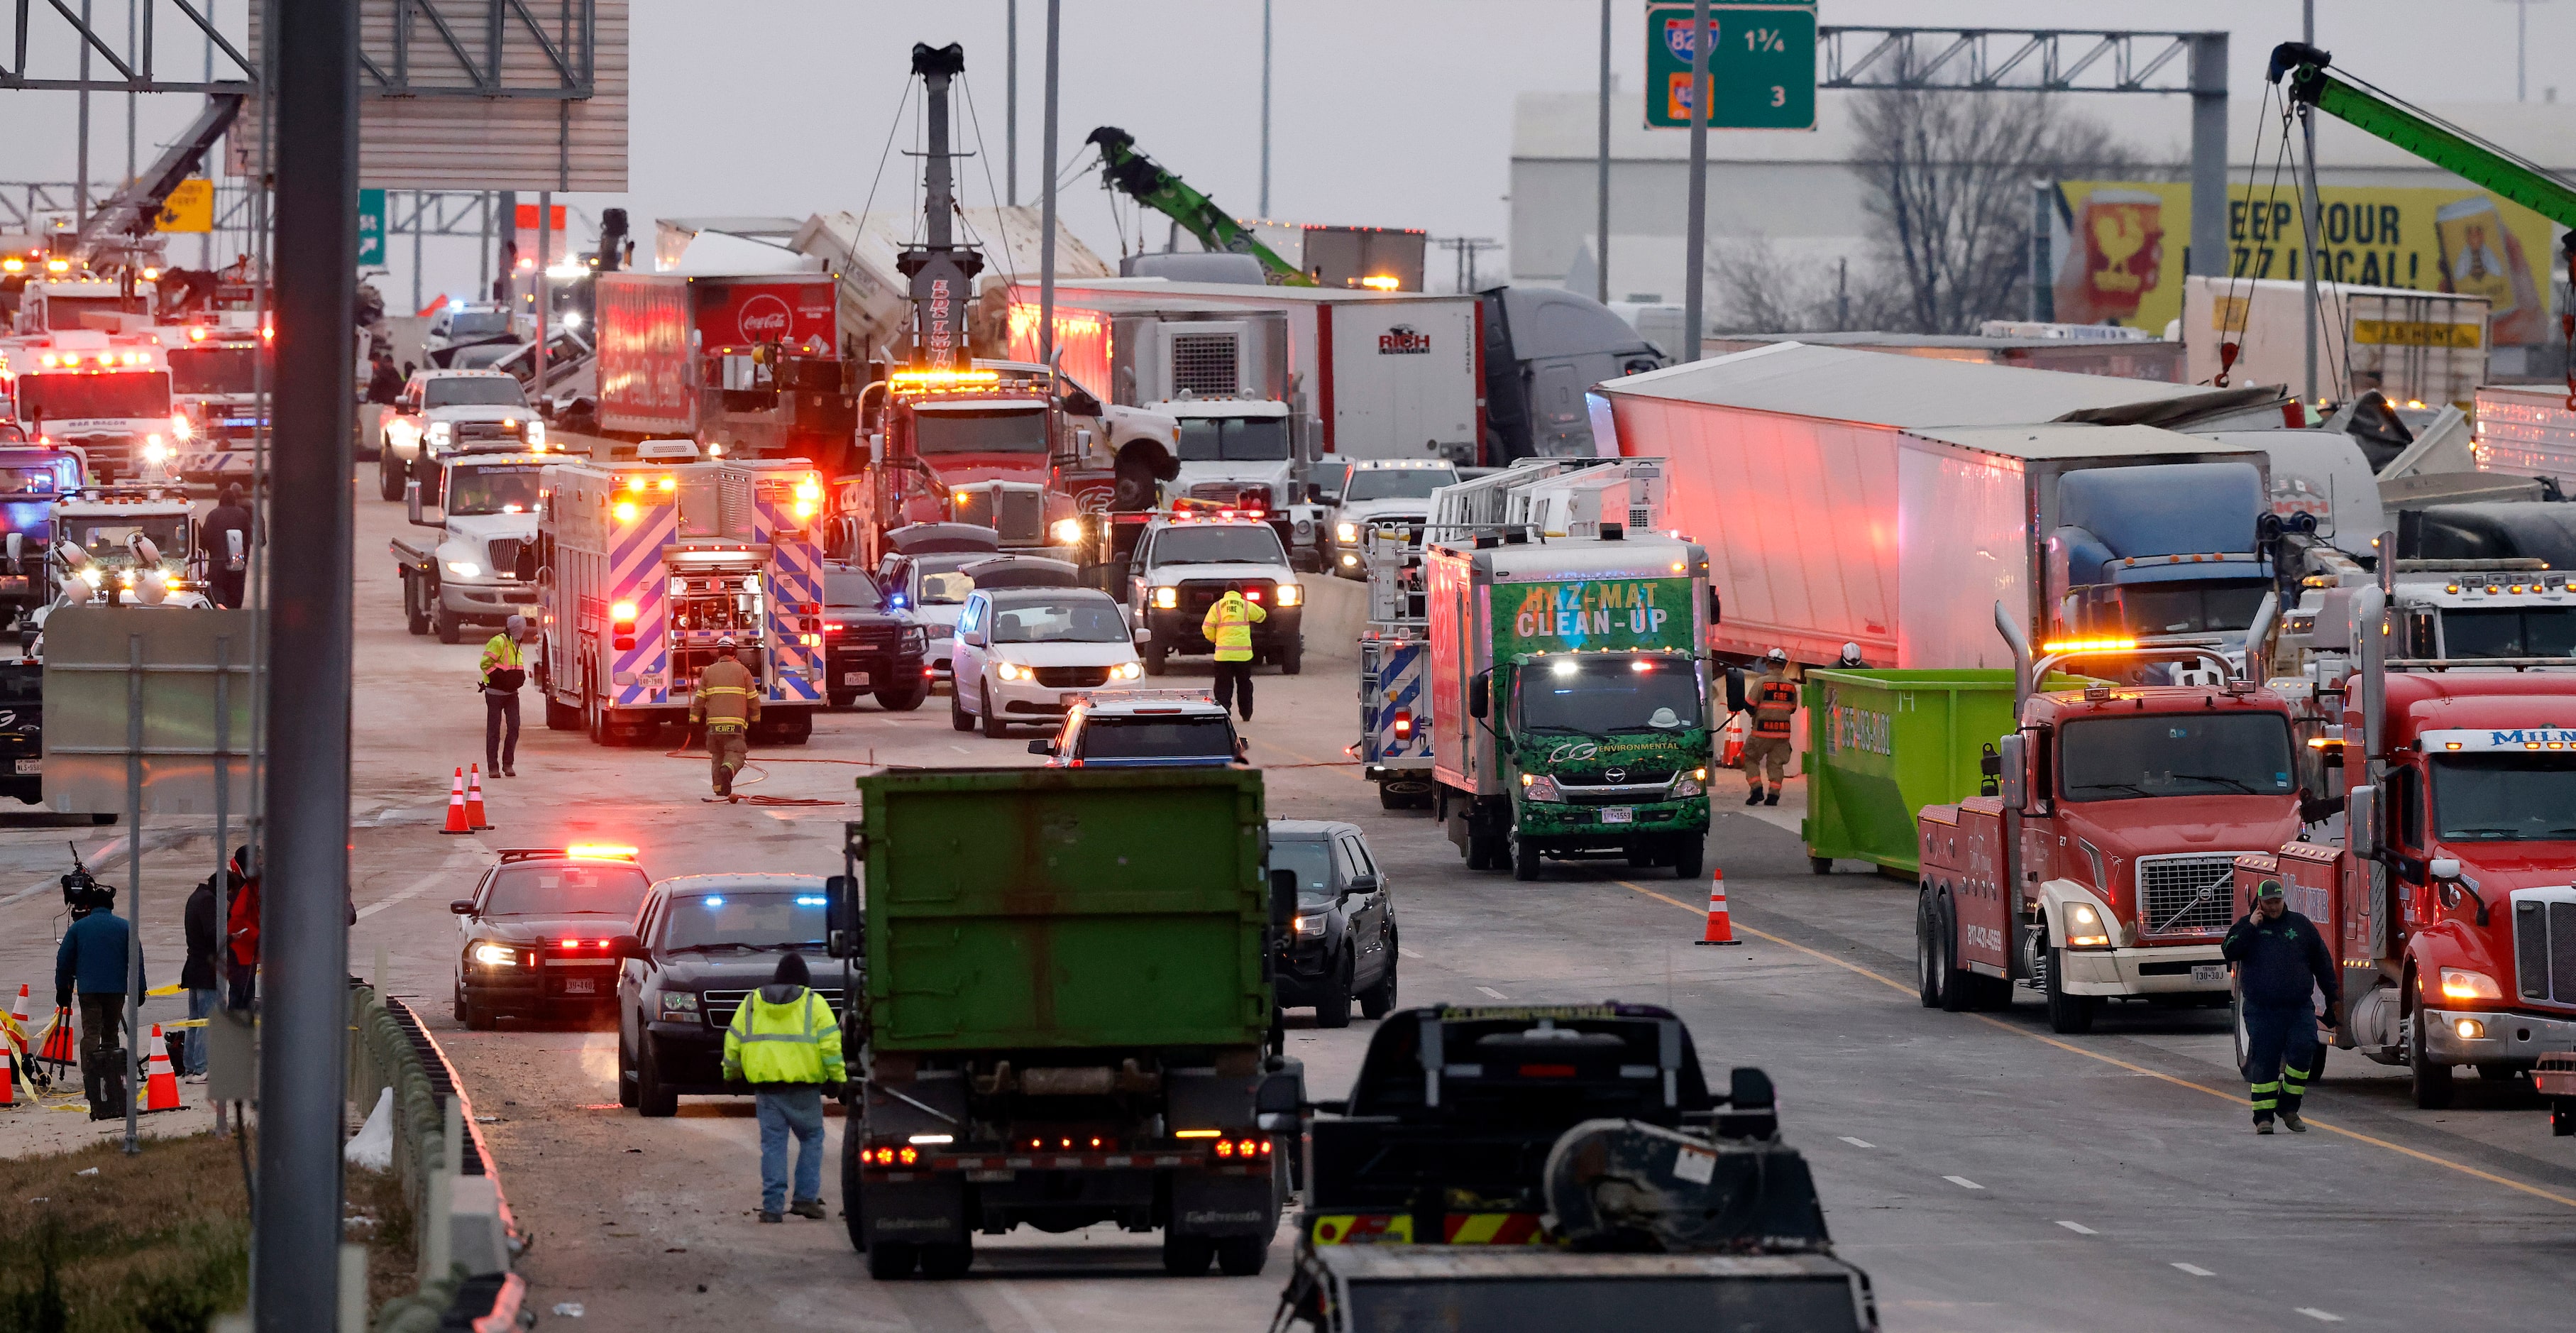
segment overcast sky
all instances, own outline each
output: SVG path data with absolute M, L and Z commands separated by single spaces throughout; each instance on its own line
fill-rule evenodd
M 908 114 L 881 180 L 877 168 L 904 91 L 912 42 L 962 42 L 986 157 L 962 171 L 968 204 L 1003 192 L 1005 0 L 632 0 L 631 194 L 570 198 L 587 212 L 622 202 L 643 225 L 661 214 L 791 214 L 862 207 L 874 186 L 880 209 L 910 196 L 919 165 L 898 155 L 914 134 Z M 1523 90 L 1586 90 L 1595 86 L 1601 7 L 1593 0 L 1279 0 L 1274 9 L 1272 216 L 1285 220 L 1425 228 L 1436 236 L 1505 237 L 1512 98 Z M 1061 162 L 1070 170 L 1094 126 L 1116 124 L 1135 134 L 1139 147 L 1238 215 L 1253 216 L 1259 204 L 1260 0 L 1063 0 Z M 2417 101 L 2512 100 L 2516 6 L 2509 0 L 2317 0 L 2319 41 L 2355 72 Z M 2232 91 L 2255 95 L 2270 46 L 2299 34 L 2299 0 L 1822 0 L 1823 23 L 2004 26 L 2085 23 L 2231 32 Z M 0 180 L 69 180 L 73 163 L 71 95 L 15 92 L 0 145 Z M 1020 198 L 1035 203 L 1040 156 L 1044 0 L 1021 0 Z M 2576 49 L 2576 2 L 2530 6 L 2531 100 L 2567 75 L 2549 55 Z M 1063 191 L 1066 222 L 1105 258 L 1119 252 L 1121 227 L 1091 171 Z M 1644 40 L 1644 0 L 1615 0 L 1612 57 L 1622 85 L 1615 113 L 1635 116 Z M 2183 142 L 2184 98 L 2125 99 L 2121 128 L 2150 147 Z M 124 164 L 123 96 L 94 99 L 93 176 L 120 176 Z M 431 243 L 427 290 L 462 290 L 474 280 L 471 245 Z M 144 98 L 141 157 L 189 118 L 193 98 Z M 379 282 L 398 302 L 409 294 L 407 257 L 397 245 L 397 272 Z M 243 0 L 216 0 L 227 27 L 237 27 Z M 38 51 L 50 17 L 37 5 Z M 95 0 L 104 27 L 116 0 Z M 165 35 L 182 22 L 164 8 Z

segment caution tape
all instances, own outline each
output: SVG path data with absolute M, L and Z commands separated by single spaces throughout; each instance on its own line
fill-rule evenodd
M 166 1031 L 185 1029 L 200 1028 L 207 1026 L 209 1020 L 202 1018 L 163 1022 L 156 1025 Z
M 145 993 L 147 997 L 166 997 L 181 994 L 186 988 L 176 983 L 158 988 L 149 989 Z

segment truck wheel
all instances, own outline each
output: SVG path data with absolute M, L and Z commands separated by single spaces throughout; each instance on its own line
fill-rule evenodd
M 1392 792 L 1386 782 L 1382 780 L 1377 784 L 1381 808 L 1389 811 L 1407 808 L 1410 804 L 1410 800 Z
M 1494 871 L 1506 868 L 1508 853 L 1508 840 L 1503 835 L 1479 834 L 1471 832 L 1469 836 L 1468 865 L 1471 870 Z
M 617 1084 L 619 1104 L 625 1108 L 634 1108 L 639 1104 L 640 1098 L 637 1090 L 636 1073 L 630 1052 L 621 1034 L 618 1046 Z
M 666 1089 L 659 1075 L 658 1064 L 651 1039 L 647 1036 L 639 1053 L 637 1076 L 637 1109 L 643 1118 L 669 1118 L 675 1116 L 678 1106 L 677 1094 Z
M 441 644 L 455 645 L 462 641 L 463 626 L 456 614 L 445 607 L 441 587 L 433 575 L 424 581 L 423 594 L 435 634 Z
M 2418 1008 L 2408 1034 L 2408 1062 L 2412 1100 L 2419 1109 L 2444 1109 L 2452 1104 L 2455 1089 L 2453 1068 L 2447 1064 L 2434 1062 L 2426 1049 L 2429 1044 L 2423 1030 L 2424 1012 Z
M 388 446 L 379 451 L 379 484 L 380 498 L 386 501 L 398 502 L 404 499 L 405 477 L 394 451 Z
M 1809 863 L 1811 874 L 1821 876 L 1832 875 L 1834 862 L 1833 858 L 1809 856 Z
M 1345 1028 L 1350 1024 L 1353 1001 L 1354 964 L 1350 953 L 1344 952 L 1336 980 L 1315 1005 L 1316 1024 L 1320 1028 Z
M 863 1135 L 845 1132 L 841 1157 L 841 1175 L 844 1221 L 850 1244 L 855 1251 L 866 1253 L 867 1248 L 862 1205 L 863 1182 L 858 1154 Z
M 1143 669 L 1148 676 L 1160 677 L 1166 673 L 1168 666 L 1169 646 L 1158 636 L 1146 643 L 1141 654 Z
M 908 1242 L 882 1241 L 867 1251 L 867 1268 L 872 1279 L 882 1281 L 898 1280 L 911 1274 L 917 1259 L 916 1247 Z
M 1180 1235 L 1167 1228 L 1163 1236 L 1162 1259 L 1167 1273 L 1174 1276 L 1189 1277 L 1202 1275 L 1206 1272 L 1215 1255 L 1215 1242 L 1207 1238 Z
M 939 1280 L 950 1280 L 961 1277 L 972 1267 L 973 1251 L 971 1240 L 965 1242 L 924 1244 L 919 1247 L 918 1261 L 924 1278 Z
M 1506 837 L 1510 866 L 1515 878 L 1522 881 L 1534 881 L 1539 878 L 1541 869 L 1541 853 L 1536 844 L 1519 836 L 1516 831 Z
M 801 746 L 809 743 L 813 732 L 813 714 L 809 711 L 799 711 L 780 724 L 777 733 L 777 742 L 789 746 Z M 652 729 L 647 727 L 645 734 L 650 735 Z
M 1008 725 L 1000 708 L 994 701 L 992 689 L 988 681 L 980 691 L 982 706 L 980 717 L 982 733 L 987 739 L 1001 739 L 1006 737 Z
M 1383 1018 L 1397 1006 L 1398 994 L 1398 956 L 1395 952 L 1394 944 L 1391 939 L 1388 946 L 1389 955 L 1379 981 L 1359 997 L 1362 1014 L 1371 1020 Z
M 1969 980 L 1970 976 L 1960 965 L 1957 950 L 1957 927 L 1954 902 L 1945 895 L 1939 901 L 1937 909 L 1937 965 L 1939 973 L 1940 1008 L 1946 1012 L 1968 1012 L 1976 1007 L 1976 997 Z
M 576 731 L 582 728 L 582 711 L 576 706 L 563 704 L 548 694 L 542 696 L 546 729 L 556 731 Z
M 2047 1017 L 2051 1030 L 2059 1034 L 2076 1035 L 2088 1032 L 2093 1024 L 2096 1011 L 2096 1002 L 2093 997 L 2070 995 L 2063 990 L 2063 949 L 2051 946 L 2048 951 Z
M 1931 891 L 1927 888 L 1918 893 L 1916 944 L 1916 958 L 1918 977 L 1918 996 L 1921 1006 L 1927 1008 L 1940 1008 L 1942 973 L 1939 948 L 1939 916 L 1934 907 Z
M 1704 841 L 1700 835 L 1687 833 L 1679 836 L 1673 848 L 1672 859 L 1676 877 L 1687 880 L 1695 880 L 1702 875 Z
M 2232 987 L 2229 999 L 2233 1045 L 2233 1065 L 2241 1074 L 2246 1067 L 2249 1043 L 2241 994 Z
M 1257 1235 L 1220 1238 L 1216 1243 L 1216 1261 L 1221 1272 L 1228 1276 L 1240 1277 L 1257 1276 L 1265 1268 L 1270 1245 L 1270 1237 Z
M 908 712 L 917 710 L 927 699 L 929 692 L 928 678 L 922 677 L 903 687 L 891 687 L 876 691 L 874 697 L 881 708 L 890 712 Z
M 973 729 L 972 717 L 962 707 L 962 690 L 952 684 L 950 696 L 951 703 L 950 714 L 952 729 L 958 732 L 967 732 Z
M 1283 675 L 1300 675 L 1302 670 L 1302 635 L 1289 641 L 1284 647 L 1276 651 L 1276 659 Z M 1257 1272 L 1257 1268 L 1251 1271 Z

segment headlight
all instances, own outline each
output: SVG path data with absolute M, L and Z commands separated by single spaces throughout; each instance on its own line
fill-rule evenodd
M 1558 786 L 1551 777 L 1523 774 L 1521 778 L 1524 799 L 1535 802 L 1561 802 L 1563 798 Z
M 1176 609 L 1178 591 L 1176 587 L 1166 586 L 1153 589 L 1153 605 L 1160 609 Z
M 1688 775 L 1677 777 L 1672 786 L 1671 796 L 1676 799 L 1694 797 L 1704 794 L 1704 787 L 1698 778 Z
M 1052 535 L 1057 543 L 1066 545 L 1077 544 L 1083 540 L 1084 530 L 1080 520 L 1075 518 L 1059 519 L 1051 528 Z
M 147 463 L 157 465 L 165 462 L 169 454 L 168 448 L 160 435 L 154 434 L 147 437 L 147 441 L 142 451 L 143 458 Z
M 928 637 L 926 630 L 918 625 L 904 628 L 901 637 L 903 651 L 914 653 L 926 652 Z
M 445 566 L 451 574 L 457 577 L 470 579 L 479 577 L 482 571 L 478 564 L 468 561 L 447 561 Z
M 2486 974 L 2473 970 L 2444 967 L 2439 969 L 2439 989 L 2444 1000 L 2462 1001 L 2501 1001 L 2503 997 L 2498 983 Z
M 1349 554 L 1343 554 L 1340 558 L 1341 564 L 1345 567 L 1355 567 L 1358 563 L 1358 559 L 1355 555 Z
M 659 1010 L 661 1017 L 667 1020 L 695 1021 L 699 1014 L 699 997 L 695 992 L 665 991 L 659 996 Z
M 446 446 L 453 438 L 453 428 L 451 423 L 441 421 L 432 423 L 428 426 L 425 438 L 432 447 Z
M 1283 608 L 1295 607 L 1300 605 L 1302 590 L 1300 585 L 1293 583 L 1281 583 L 1276 588 L 1276 605 Z
M 2097 910 L 2092 905 L 2078 902 L 2068 908 L 2066 928 L 2067 947 L 2074 948 L 2107 947 L 2110 942 L 2107 928 Z
M 516 965 L 518 960 L 517 951 L 511 947 L 490 943 L 477 943 L 470 951 L 470 955 L 476 963 L 487 966 L 503 967 Z
M 171 426 L 172 435 L 179 440 L 184 441 L 192 438 L 194 433 L 194 425 L 184 414 L 174 413 L 172 417 Z
M 525 441 L 532 446 L 542 446 L 547 438 L 547 429 L 544 421 L 532 419 L 527 424 L 524 436 Z
M 1327 917 L 1319 913 L 1310 914 L 1301 913 L 1293 918 L 1292 925 L 1296 934 L 1301 937 L 1312 937 L 1324 935 L 1327 927 Z
M 1028 668 L 1009 662 L 999 662 L 996 667 L 996 674 L 1002 681 L 1013 681 L 1031 679 L 1033 675 Z
M 1127 680 L 1139 679 L 1144 674 L 1140 662 L 1126 662 L 1118 665 L 1114 673 L 1117 678 Z
M 1335 525 L 1335 535 L 1338 542 L 1346 544 L 1355 544 L 1358 539 L 1358 524 L 1351 522 L 1340 522 Z

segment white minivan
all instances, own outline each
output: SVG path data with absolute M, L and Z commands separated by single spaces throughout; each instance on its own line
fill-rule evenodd
M 980 719 L 985 736 L 1000 738 L 1013 721 L 1054 726 L 1068 710 L 1067 696 L 1141 678 L 1144 669 L 1132 641 L 1124 609 L 1105 592 L 1080 587 L 981 588 L 968 595 L 957 619 L 952 650 L 951 721 L 957 731 L 971 730 Z

